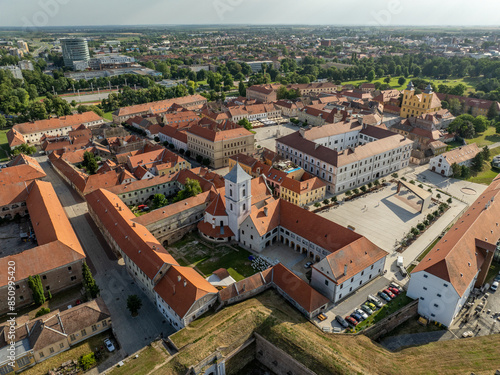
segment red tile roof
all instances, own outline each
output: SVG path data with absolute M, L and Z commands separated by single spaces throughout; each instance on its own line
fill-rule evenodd
M 61 117 L 57 117 L 44 120 L 40 120 L 33 122 L 28 122 L 14 125 L 12 129 L 16 130 L 22 134 L 27 134 L 39 132 L 44 132 L 48 130 L 53 130 L 66 127 L 73 126 L 77 126 L 86 123 L 104 120 L 94 112 L 90 111 L 79 114 L 75 114 Z
M 165 263 L 177 265 L 176 260 L 169 254 L 152 234 L 141 224 L 134 221 L 136 217 L 124 203 L 114 194 L 103 189 L 99 189 L 91 193 L 86 196 L 88 206 L 93 210 L 106 229 L 122 251 L 144 272 L 149 279 L 153 279 Z
M 412 272 L 412 274 L 425 271 L 451 283 L 459 295 L 463 295 L 483 264 L 486 250 L 494 251 L 497 241 L 500 237 L 500 175 L 498 175 L 489 186 L 459 219 L 455 225 L 446 233 Z
M 217 289 L 214 287 L 192 268 L 173 265 L 167 271 L 158 284 L 153 288 L 163 300 L 176 312 L 179 317 L 184 318 L 196 301 L 209 294 L 216 295 Z

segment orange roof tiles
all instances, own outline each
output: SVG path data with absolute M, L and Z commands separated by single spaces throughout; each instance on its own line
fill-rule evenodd
M 85 258 L 85 254 L 81 245 L 51 184 L 43 181 L 33 181 L 28 188 L 29 193 L 26 199 L 27 207 L 36 237 L 39 246 L 14 255 L 0 258 L 0 266 L 6 269 L 9 261 L 16 261 L 16 280 L 22 280 L 31 275 L 43 273 L 48 271 Z M 7 273 L 0 272 L 0 286 L 7 285 Z
M 124 107 L 120 108 L 112 114 L 118 116 L 126 116 L 144 112 L 159 113 L 166 112 L 172 107 L 176 104 L 181 105 L 189 106 L 194 103 L 198 102 L 202 102 L 206 103 L 207 99 L 200 95 L 197 94 L 188 96 L 164 100 L 160 101 L 141 104 Z
M 13 129 L 23 134 L 27 134 L 39 132 L 44 132 L 48 130 L 52 130 L 71 126 L 80 125 L 80 124 L 98 121 L 103 121 L 103 119 L 94 112 L 90 111 L 79 114 L 75 114 L 61 117 L 57 117 L 44 120 L 40 120 L 33 122 L 28 122 L 14 125 Z
M 451 283 L 459 295 L 463 295 L 483 264 L 485 257 L 485 250 L 493 251 L 496 246 L 496 242 L 500 236 L 500 175 L 498 175 L 489 186 L 459 219 L 457 223 L 446 233 L 411 273 L 425 271 Z
M 217 290 L 197 272 L 192 268 L 173 265 L 168 270 L 154 289 L 163 300 L 176 312 L 179 317 L 183 318 L 189 311 L 195 302 L 208 294 L 216 294 Z
M 153 279 L 165 263 L 177 265 L 176 260 L 169 254 L 152 234 L 140 223 L 134 222 L 135 216 L 125 204 L 114 194 L 103 189 L 99 189 L 87 195 L 87 203 L 92 209 L 119 247 L 146 275 L 149 279 Z
M 277 286 L 298 304 L 303 308 L 310 313 L 329 303 L 329 299 L 325 297 L 283 265 L 279 263 L 273 267 L 272 276 L 273 283 Z

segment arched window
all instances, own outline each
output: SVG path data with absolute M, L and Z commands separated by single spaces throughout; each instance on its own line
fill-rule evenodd
M 247 196 L 246 195 L 246 189 L 243 189 L 243 197 Z
M 246 205 L 244 202 L 243 207 L 243 211 L 246 211 Z

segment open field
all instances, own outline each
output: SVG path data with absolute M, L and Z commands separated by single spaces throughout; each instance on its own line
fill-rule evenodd
M 486 145 L 490 145 L 495 143 L 500 142 L 500 134 L 496 134 L 496 128 L 489 126 L 485 132 L 479 134 L 474 138 L 470 139 L 466 139 L 467 144 L 477 143 L 478 147 L 483 147 Z
M 500 169 L 492 167 L 491 164 L 493 157 L 500 154 L 500 146 L 490 150 L 490 156 L 489 160 L 483 163 L 483 170 L 478 173 L 473 172 L 472 177 L 468 179 L 468 181 L 488 185 L 492 182 L 495 177 L 500 173 Z
M 239 247 L 229 247 L 228 245 L 220 244 L 215 246 L 203 242 L 198 235 L 191 233 L 180 241 L 174 244 L 174 248 L 170 248 L 175 259 L 182 265 L 187 266 L 194 267 L 206 277 L 210 276 L 214 271 L 220 268 L 226 268 L 231 276 L 237 281 L 241 280 L 256 273 L 256 271 L 251 267 L 251 261 L 247 258 L 253 254 Z
M 104 119 L 111 121 L 113 120 L 112 117 L 112 112 L 114 111 L 108 111 L 110 112 L 105 112 L 103 116 Z
M 422 78 L 431 82 L 435 85 L 438 86 L 442 84 L 449 86 L 455 86 L 461 83 L 468 87 L 465 95 L 475 92 L 474 84 L 478 79 L 467 78 L 449 79 L 441 80 L 428 78 Z M 405 85 L 399 85 L 398 81 L 399 77 L 391 77 L 391 80 L 389 84 L 392 88 L 400 90 L 405 89 L 408 83 L 413 77 L 407 77 Z M 369 82 L 366 80 L 354 80 L 352 81 L 347 81 L 342 83 L 343 85 L 348 84 L 359 85 L 360 83 Z M 386 78 L 384 77 L 376 79 L 371 82 L 373 83 L 378 82 L 385 85 L 384 79 Z
M 226 308 L 217 314 L 211 313 L 194 322 L 188 327 L 174 334 L 171 338 L 180 351 L 177 355 L 168 358 L 166 362 L 148 374 L 185 374 L 189 366 L 205 358 L 218 348 L 226 355 L 246 341 L 255 331 L 318 374 L 466 374 L 472 371 L 476 374 L 492 374 L 500 365 L 497 348 L 500 343 L 500 336 L 496 335 L 433 343 L 392 352 L 386 350 L 363 335 L 338 335 L 322 333 L 273 291 L 268 291 L 254 298 Z M 114 371 L 110 374 L 135 373 L 133 369 L 140 365 L 149 366 L 146 356 L 140 356 L 136 359 L 130 359 L 119 373 Z

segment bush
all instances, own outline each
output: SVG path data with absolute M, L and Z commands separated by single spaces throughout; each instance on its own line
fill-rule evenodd
M 95 365 L 96 361 L 94 353 L 89 353 L 89 354 L 81 356 L 78 361 L 80 367 L 85 371 L 89 370 L 90 369 Z
M 423 188 L 424 186 L 421 184 L 418 185 L 419 188 Z
M 370 187 L 370 190 L 373 186 L 373 185 L 370 181 L 367 185 L 369 189 Z
M 441 198 L 441 197 L 440 193 L 439 193 L 435 196 L 439 199 Z
M 428 214 L 427 217 L 427 221 L 429 221 L 429 222 L 433 220 L 434 219 L 434 215 L 432 214 Z
M 428 192 L 432 193 L 432 189 L 430 188 L 429 187 Z
M 379 186 L 380 185 L 380 181 L 378 179 L 374 181 L 374 185 L 376 186 Z
M 402 178 L 401 176 L 401 180 L 406 181 L 408 180 L 403 176 Z
M 420 233 L 419 229 L 418 229 L 414 227 L 413 228 L 412 227 L 410 231 L 411 233 L 411 234 L 415 235 L 415 236 L 419 234 Z
M 424 220 L 423 224 L 426 226 L 428 226 L 430 222 L 428 221 L 430 220 Z
M 337 201 L 337 197 L 335 196 L 332 198 L 331 199 L 332 203 L 336 203 Z
M 440 212 L 437 210 L 433 212 L 433 214 L 434 218 L 438 218 L 440 216 Z
M 452 202 L 452 198 L 450 198 L 452 197 L 448 198 L 447 203 L 451 204 Z
M 317 202 L 313 205 L 316 207 L 320 207 L 322 205 L 318 202 Z
M 351 196 L 352 194 L 350 190 L 346 190 L 348 191 L 345 191 L 345 195 L 347 196 Z
M 328 205 L 330 203 L 329 199 L 324 199 L 323 203 L 324 205 Z
M 50 313 L 50 309 L 48 308 L 43 307 L 39 310 L 38 310 L 35 316 L 35 317 L 39 317 L 44 315 Z
M 360 189 L 363 193 L 367 191 L 367 187 L 365 186 L 361 186 Z
M 394 173 L 390 175 L 393 177 L 394 178 L 398 178 L 398 173 Z
M 425 229 L 425 225 L 423 223 L 419 223 L 417 224 L 417 228 L 420 232 L 421 231 Z
M 359 190 L 360 189 L 356 188 L 354 190 L 353 188 L 353 192 L 355 195 L 359 194 Z
M 412 184 L 415 184 L 415 181 L 414 180 L 410 180 L 411 185 Z

